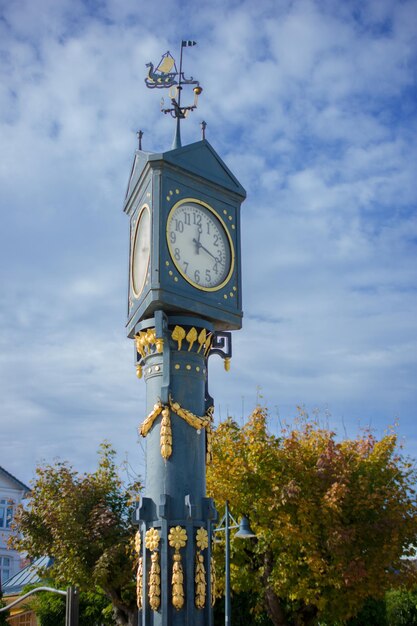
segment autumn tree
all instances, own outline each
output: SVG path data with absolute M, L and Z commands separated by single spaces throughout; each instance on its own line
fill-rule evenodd
M 354 439 L 339 441 L 334 433 L 304 416 L 291 428 L 283 428 L 279 435 L 269 433 L 267 427 L 267 410 L 257 407 L 243 427 L 230 419 L 219 425 L 214 434 L 213 448 L 214 460 L 208 471 L 208 489 L 221 512 L 222 503 L 228 498 L 233 513 L 247 514 L 258 538 L 252 543 L 237 539 L 232 542 L 232 588 L 238 592 L 253 590 L 259 612 L 266 608 L 274 626 L 311 625 L 319 623 L 340 624 L 358 612 L 367 598 L 381 598 L 387 589 L 416 582 L 416 571 L 404 557 L 410 555 L 417 531 L 417 505 L 414 487 L 417 475 L 412 465 L 398 452 L 396 433 L 390 432 L 378 441 L 369 430 Z M 222 558 L 221 549 L 216 556 L 219 563 Z
M 115 453 L 108 443 L 100 446 L 98 467 L 94 473 L 79 474 L 65 461 L 37 468 L 27 508 L 20 508 L 16 517 L 15 533 L 12 539 L 12 546 L 19 551 L 24 551 L 32 558 L 47 555 L 54 558 L 54 563 L 47 575 L 63 586 L 76 585 L 82 591 L 90 592 L 97 588 L 112 602 L 116 624 L 134 626 L 136 611 L 133 538 L 135 532 L 131 520 L 131 492 L 139 493 L 140 483 L 125 487 L 120 478 L 114 461 Z

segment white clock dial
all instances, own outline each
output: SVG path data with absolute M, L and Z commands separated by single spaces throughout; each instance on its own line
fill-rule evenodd
M 151 230 L 150 213 L 148 206 L 144 205 L 141 210 L 135 230 L 132 250 L 131 273 L 131 278 L 133 294 L 137 298 L 143 290 L 148 270 L 150 251 Z
M 234 257 L 232 240 L 225 226 L 217 214 L 206 204 L 194 199 L 188 199 L 182 201 L 173 207 L 169 214 L 167 222 L 167 238 L 168 246 L 172 260 L 181 275 L 190 283 L 197 288 L 208 291 L 213 291 L 221 288 L 229 279 L 233 270 Z

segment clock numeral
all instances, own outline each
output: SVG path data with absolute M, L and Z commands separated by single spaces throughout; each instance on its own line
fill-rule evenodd
M 187 273 L 189 262 L 185 262 L 184 260 L 183 264 L 185 269 L 185 272 L 183 273 L 187 274 Z
M 216 274 L 217 276 L 218 272 L 218 263 L 216 262 L 213 267 L 213 270 Z
M 184 230 L 184 224 L 181 220 L 175 219 L 175 230 L 178 232 L 182 233 Z
M 210 223 L 208 220 L 206 224 L 207 226 L 207 234 L 210 235 Z
M 194 273 L 194 278 L 196 283 L 200 283 L 200 274 L 199 270 L 196 270 Z
M 180 252 L 179 248 L 175 248 L 174 251 L 174 255 L 175 259 L 179 261 L 180 259 Z
M 211 284 L 212 278 L 211 279 L 211 274 L 209 269 L 206 269 L 205 275 L 206 279 L 206 282 L 209 284 Z
M 218 247 L 219 243 L 218 244 L 219 238 L 219 236 L 215 234 L 214 236 L 214 240 L 213 245 L 217 247 Z
M 184 212 L 184 221 L 185 225 L 191 225 L 190 217 L 190 213 Z M 195 213 L 194 216 L 195 218 Z
M 202 218 L 201 214 L 193 213 L 194 223 L 194 225 L 201 226 Z
M 176 241 L 176 234 L 172 231 L 170 231 L 170 241 L 173 245 Z

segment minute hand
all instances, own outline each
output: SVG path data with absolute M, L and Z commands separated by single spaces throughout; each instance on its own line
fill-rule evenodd
M 202 244 L 194 238 L 193 241 L 193 242 L 197 244 L 197 249 L 201 248 L 209 254 L 216 262 L 221 262 L 219 263 L 223 264 L 223 261 L 217 257 L 211 252 Z

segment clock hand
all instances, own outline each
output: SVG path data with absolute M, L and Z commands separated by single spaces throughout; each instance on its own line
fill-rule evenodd
M 220 263 L 223 264 L 223 262 L 221 258 L 220 259 L 217 257 L 202 244 L 198 241 L 195 239 L 193 239 L 193 242 L 197 244 L 199 251 L 199 248 L 201 248 L 209 254 L 215 261 Z
M 199 254 L 199 250 L 202 246 L 200 242 L 201 235 L 202 229 L 198 226 L 198 238 L 196 241 L 195 239 L 193 240 L 196 244 L 196 253 Z

